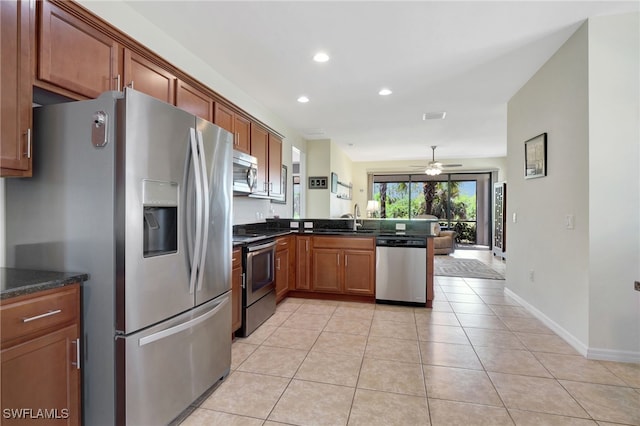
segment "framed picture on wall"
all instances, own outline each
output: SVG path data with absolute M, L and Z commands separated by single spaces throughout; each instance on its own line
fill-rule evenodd
M 546 153 L 547 133 L 543 133 L 535 137 L 525 141 L 525 179 L 529 179 L 543 177 L 547 175 L 547 160 Z

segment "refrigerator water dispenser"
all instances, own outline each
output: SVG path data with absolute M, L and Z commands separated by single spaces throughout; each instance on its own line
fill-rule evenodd
M 148 180 L 143 180 L 143 187 L 143 257 L 149 257 L 163 255 L 177 252 L 178 230 L 178 214 L 177 210 L 178 186 L 175 182 L 168 182 Z

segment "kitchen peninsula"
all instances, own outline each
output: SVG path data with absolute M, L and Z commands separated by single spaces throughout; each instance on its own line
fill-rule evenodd
M 352 219 L 267 219 L 266 222 L 254 223 L 234 226 L 234 239 L 238 245 L 262 241 L 275 240 L 278 247 L 282 247 L 276 254 L 275 265 L 277 301 L 282 300 L 286 296 L 374 303 L 376 299 L 375 287 L 376 275 L 376 239 L 382 237 L 413 238 L 424 238 L 426 242 L 426 301 L 421 305 L 431 309 L 433 300 L 433 258 L 434 254 L 432 224 L 431 220 L 400 220 L 360 219 L 356 222 Z

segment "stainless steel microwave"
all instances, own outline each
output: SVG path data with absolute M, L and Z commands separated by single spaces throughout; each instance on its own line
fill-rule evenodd
M 257 158 L 248 154 L 235 150 L 233 152 L 233 190 L 235 195 L 248 195 L 254 192 L 257 184 Z

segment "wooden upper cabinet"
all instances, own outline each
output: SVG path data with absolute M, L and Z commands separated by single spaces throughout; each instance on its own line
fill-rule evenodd
M 173 105 L 174 103 L 175 86 L 177 78 L 170 72 L 164 69 L 153 62 L 134 52 L 129 49 L 125 49 L 124 54 L 124 84 L 136 90 Z
M 213 99 L 201 91 L 180 80 L 177 81 L 176 98 L 176 106 L 182 109 L 208 121 L 213 123 L 214 109 L 214 104 Z
M 221 104 L 216 102 L 215 105 L 214 123 L 220 127 L 234 134 L 234 112 L 230 109 Z
M 231 109 L 220 103 L 216 102 L 215 106 L 214 123 L 224 129 L 232 133 L 234 138 L 234 149 L 249 153 L 250 153 L 250 140 L 251 124 L 249 119 L 235 112 Z
M 282 139 L 273 134 L 269 133 L 269 155 L 268 164 L 269 196 L 276 198 L 282 198 L 284 195 L 283 191 L 284 189 L 281 181 L 282 177 Z
M 269 177 L 268 173 L 269 145 L 269 134 L 267 130 L 251 122 L 251 155 L 257 158 L 257 177 L 256 194 L 267 196 L 269 193 Z
M 250 125 L 251 121 L 247 118 L 238 114 L 235 114 L 234 121 L 234 149 L 240 150 L 246 153 L 250 153 L 250 132 L 251 134 Z
M 35 14 L 28 0 L 0 1 L 0 176 L 32 176 L 32 146 L 31 142 L 32 102 L 32 48 L 35 40 Z
M 37 80 L 57 86 L 88 98 L 95 98 L 105 91 L 118 90 L 118 45 L 114 39 L 99 31 L 47 1 L 37 3 L 39 7 L 39 22 L 40 26 L 37 71 Z

